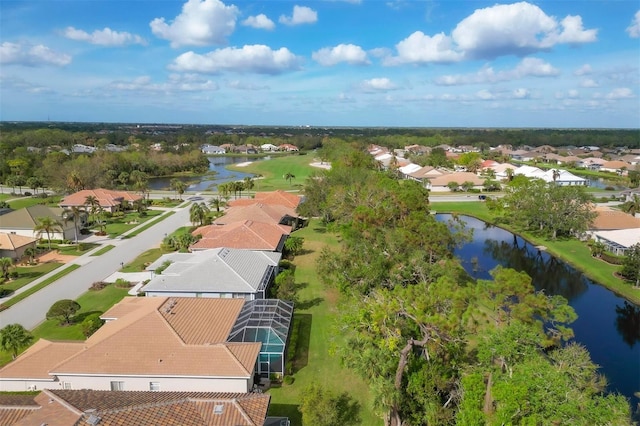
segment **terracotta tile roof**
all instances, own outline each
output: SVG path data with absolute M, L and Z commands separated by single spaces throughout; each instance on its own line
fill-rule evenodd
M 264 423 L 271 397 L 267 394 L 203 392 L 141 392 L 119 391 L 69 390 L 45 390 L 35 397 L 31 396 L 32 404 L 29 409 L 8 406 L 0 401 L 0 425 L 38 425 L 42 424 L 57 425 L 68 425 L 85 424 L 91 415 L 100 419 L 99 426 L 143 425 L 210 426 L 236 425 L 241 426 L 260 426 Z M 8 423 L 3 420 L 14 420 Z
M 236 318 L 230 315 L 241 308 L 238 302 L 243 303 L 244 299 L 203 299 L 189 304 L 189 298 L 181 298 L 178 303 L 172 304 L 175 299 L 157 298 L 139 298 L 144 299 L 159 299 L 164 302 L 159 309 L 153 309 L 154 303 L 141 303 L 139 308 L 114 321 L 109 321 L 85 342 L 85 349 L 69 359 L 51 368 L 50 374 L 116 374 L 177 376 L 244 377 L 251 376 L 261 345 L 260 343 L 239 343 L 243 348 L 235 348 L 236 344 L 224 343 L 228 333 Z M 213 326 L 207 321 L 216 314 L 204 314 L 207 309 L 225 311 L 220 313 L 221 322 Z M 198 316 L 183 307 L 186 305 L 197 307 Z M 191 324 L 184 320 L 184 316 L 192 319 Z M 171 323 L 166 319 L 170 311 Z M 235 346 L 231 350 L 228 345 Z
M 455 182 L 459 184 L 462 184 L 467 181 L 474 183 L 474 185 L 483 185 L 484 180 L 475 174 L 470 172 L 457 172 L 455 173 L 447 174 L 440 176 L 431 179 L 431 186 L 447 186 L 449 182 Z
M 12 362 L 0 369 L 0 378 L 13 379 L 30 378 L 34 379 L 53 380 L 49 373 L 51 367 L 68 359 L 82 350 L 84 346 L 82 342 L 54 342 L 43 339 L 40 339 L 19 356 Z
M 99 188 L 95 189 L 86 189 L 66 196 L 60 203 L 61 206 L 85 206 L 86 198 L 89 196 L 94 196 L 98 201 L 101 207 L 105 208 L 109 208 L 120 205 L 124 201 L 133 202 L 142 199 L 142 195 L 126 191 L 117 191 Z
M 615 210 L 607 207 L 598 207 L 595 209 L 597 216 L 592 225 L 591 229 L 600 230 L 632 229 L 636 232 L 640 232 L 640 219 L 619 210 Z
M 291 231 L 290 226 L 246 220 L 225 225 L 209 225 L 198 228 L 191 235 L 202 235 L 202 238 L 189 248 L 193 250 L 200 250 L 221 247 L 226 247 L 242 249 L 265 250 L 275 251 L 279 249 L 284 236 L 289 235 Z
M 624 161 L 615 160 L 613 161 L 608 161 L 602 164 L 600 168 L 611 169 L 621 169 L 624 167 L 628 169 L 631 169 L 631 164 Z
M 231 207 L 226 211 L 225 215 L 215 220 L 214 223 L 220 225 L 236 222 L 244 222 L 248 220 L 252 220 L 258 222 L 278 224 L 287 216 L 297 218 L 298 216 L 295 210 L 281 205 L 269 205 L 257 203 L 247 206 Z
M 16 249 L 33 243 L 39 240 L 36 238 L 14 234 L 0 233 L 0 249 L 7 250 L 16 250 Z
M 254 199 L 249 198 L 239 199 L 229 201 L 228 204 L 230 207 L 237 206 L 244 206 L 258 203 L 267 204 L 274 204 L 283 205 L 288 207 L 294 209 L 300 204 L 301 200 L 300 196 L 280 190 L 269 192 L 257 192 Z

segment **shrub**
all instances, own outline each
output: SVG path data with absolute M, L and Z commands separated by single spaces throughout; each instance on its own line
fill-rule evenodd
M 98 330 L 105 322 L 100 318 L 101 313 L 94 313 L 87 316 L 83 321 L 81 325 L 84 336 L 88 338 Z
M 96 281 L 98 282 L 94 282 L 89 289 L 89 290 L 94 291 L 98 291 L 104 289 L 109 283 L 101 281 Z
M 613 191 L 616 189 L 612 186 L 606 186 L 604 189 L 608 191 Z
M 114 286 L 117 288 L 130 288 L 132 283 L 122 278 L 119 278 L 115 281 Z
M 72 323 L 72 318 L 75 314 L 81 307 L 78 303 L 73 300 L 68 299 L 64 299 L 58 301 L 53 304 L 47 313 L 46 316 L 47 319 L 52 319 L 56 318 L 60 320 L 60 325 L 67 325 Z
M 289 385 L 293 384 L 294 380 L 295 380 L 293 376 L 288 375 L 284 377 L 283 382 L 285 385 Z
M 17 279 L 19 277 L 19 273 L 18 272 L 14 270 L 9 273 L 9 278 L 13 279 Z
M 3 298 L 9 296 L 14 293 L 14 290 L 8 289 L 4 288 L 6 289 L 0 289 L 0 298 Z
M 624 256 L 619 256 L 609 252 L 603 252 L 600 256 L 601 259 L 611 264 L 618 265 L 622 265 L 624 260 Z
M 26 191 L 24 192 L 24 196 L 31 196 L 34 194 L 30 193 L 32 192 Z

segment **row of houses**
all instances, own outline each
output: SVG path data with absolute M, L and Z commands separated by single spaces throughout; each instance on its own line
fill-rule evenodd
M 99 395 L 115 399 L 132 391 L 144 400 L 161 398 L 166 407 L 182 404 L 204 406 L 215 422 L 204 424 L 277 424 L 284 419 L 265 419 L 269 398 L 251 393 L 262 377 L 285 372 L 286 348 L 293 311 L 293 303 L 265 297 L 277 272 L 284 240 L 300 221 L 295 211 L 300 197 L 279 191 L 272 193 L 261 193 L 251 200 L 235 200 L 224 215 L 211 225 L 194 230 L 206 235 L 197 242 L 206 242 L 190 252 L 165 255 L 147 268 L 157 272 L 141 291 L 148 297 L 127 297 L 100 316 L 106 323 L 84 342 L 60 342 L 41 339 L 12 362 L 0 370 L 0 390 L 7 391 L 46 390 L 42 394 L 60 405 L 69 408 L 68 398 L 75 399 L 74 392 L 89 398 Z M 258 229 L 279 229 L 279 237 L 255 238 Z M 261 406 L 256 422 L 248 413 L 244 402 Z M 35 400 L 30 410 L 33 420 L 43 413 L 41 403 Z M 96 416 L 105 419 L 107 414 L 124 413 L 125 409 L 101 412 L 99 407 L 92 407 Z M 270 215 L 248 218 L 251 212 L 266 208 Z M 126 410 L 144 409 L 149 404 L 131 402 Z M 222 415 L 226 412 L 241 420 L 233 423 Z M 71 409 L 72 415 L 87 417 L 87 413 Z M 233 217 L 240 217 L 240 225 L 234 221 Z M 179 421 L 175 424 L 190 424 Z
M 256 154 L 262 152 L 297 152 L 299 151 L 298 147 L 292 144 L 282 144 L 278 146 L 268 143 L 259 146 L 251 145 L 242 145 L 224 144 L 219 146 L 207 144 L 201 146 L 201 152 L 208 155 L 222 155 L 228 153 Z

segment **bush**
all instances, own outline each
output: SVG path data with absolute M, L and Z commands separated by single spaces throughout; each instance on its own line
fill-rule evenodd
M 14 290 L 8 289 L 0 289 L 0 298 L 3 298 L 9 296 L 14 293 Z
M 98 282 L 94 282 L 89 289 L 89 290 L 94 291 L 99 291 L 103 289 L 107 286 L 109 285 L 109 283 L 101 281 L 96 281 Z
M 32 192 L 26 191 L 24 192 L 24 196 L 31 196 L 34 194 L 30 193 Z
M 603 252 L 600 256 L 600 258 L 608 263 L 616 265 L 622 265 L 624 260 L 624 256 L 619 256 L 609 252 Z
M 122 278 L 119 278 L 115 281 L 114 286 L 117 288 L 130 288 L 132 283 Z
M 81 325 L 84 336 L 88 338 L 98 330 L 105 322 L 100 318 L 101 313 L 94 313 L 87 316 L 83 321 Z
M 606 186 L 604 189 L 608 191 L 613 191 L 616 189 L 612 186 Z
M 12 279 L 17 279 L 19 277 L 19 273 L 18 272 L 14 270 L 9 273 L 9 277 Z
M 289 385 L 293 384 L 294 380 L 295 380 L 293 376 L 290 376 L 288 375 L 284 377 L 283 382 L 285 385 Z

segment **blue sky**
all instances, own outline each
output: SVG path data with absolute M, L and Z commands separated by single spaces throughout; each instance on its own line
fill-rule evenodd
M 277 125 L 338 126 L 640 128 L 640 3 L 636 1 L 546 1 L 530 2 L 370 0 L 282 1 L 159 0 L 23 1 L 0 0 L 0 120 Z

